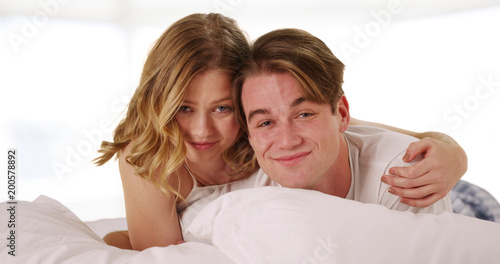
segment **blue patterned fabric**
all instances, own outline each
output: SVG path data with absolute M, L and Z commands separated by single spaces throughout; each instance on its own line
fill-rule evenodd
M 498 222 L 500 223 L 500 204 L 489 192 L 473 184 L 463 180 L 460 180 L 451 192 L 451 200 L 454 213 L 465 215 L 489 221 Z

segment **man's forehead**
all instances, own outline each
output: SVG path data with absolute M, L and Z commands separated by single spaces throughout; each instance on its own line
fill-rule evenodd
M 262 73 L 250 76 L 243 82 L 242 90 L 242 94 L 250 95 L 254 93 L 265 93 L 269 94 L 276 93 L 288 93 L 299 94 L 301 95 L 296 97 L 304 96 L 303 90 L 300 85 L 290 73 L 282 72 L 275 72 L 271 73 Z

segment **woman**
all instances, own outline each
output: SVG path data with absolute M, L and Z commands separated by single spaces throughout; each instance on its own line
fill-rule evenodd
M 141 250 L 154 246 L 167 246 L 182 241 L 178 212 L 202 195 L 205 186 L 220 186 L 248 182 L 248 186 L 257 186 L 263 183 L 262 179 L 255 179 L 257 166 L 253 160 L 253 153 L 236 121 L 231 96 L 231 83 L 242 61 L 249 53 L 249 45 L 244 35 L 233 20 L 218 14 L 193 14 L 179 20 L 166 30 L 151 50 L 145 63 L 139 86 L 131 99 L 126 116 L 117 127 L 114 134 L 114 142 L 103 142 L 101 149 L 102 156 L 95 160 L 98 165 L 104 164 L 116 154 L 119 160 L 119 166 L 124 191 L 128 231 L 111 233 L 104 238 L 107 243 L 118 247 Z M 422 169 L 415 169 L 409 174 L 403 170 L 402 176 L 409 176 L 406 182 L 389 178 L 387 182 L 394 182 L 398 195 L 412 189 L 411 198 L 421 198 L 437 193 L 448 193 L 465 171 L 448 176 L 441 174 L 443 170 L 449 172 L 450 164 L 437 162 L 438 155 L 430 155 L 420 163 Z M 460 147 L 430 140 L 424 149 L 441 152 Z M 430 181 L 425 186 L 415 185 L 415 178 Z M 461 153 L 452 155 L 454 161 L 466 155 Z M 415 190 L 425 189 L 415 197 Z M 423 152 L 419 148 L 414 152 Z M 428 186 L 434 186 L 431 192 Z M 438 163 L 435 167 L 428 165 Z
M 193 14 L 178 21 L 166 30 L 151 50 L 145 63 L 139 86 L 130 102 L 126 116 L 115 130 L 113 143 L 104 142 L 100 151 L 102 155 L 97 160 L 97 165 L 102 165 L 117 153 L 124 192 L 130 243 L 132 249 L 141 250 L 153 246 L 166 246 L 182 240 L 177 214 L 176 205 L 181 203 L 190 193 L 194 185 L 212 185 L 225 183 L 246 177 L 255 170 L 255 165 L 250 163 L 243 165 L 251 154 L 249 147 L 239 148 L 244 142 L 233 112 L 230 87 L 232 79 L 242 61 L 248 54 L 249 48 L 246 38 L 233 21 L 220 15 L 212 14 Z

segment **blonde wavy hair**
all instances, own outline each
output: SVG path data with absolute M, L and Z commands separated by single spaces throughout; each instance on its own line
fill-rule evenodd
M 185 17 L 172 24 L 159 38 L 149 53 L 145 62 L 139 85 L 130 101 L 126 115 L 114 131 L 114 142 L 103 141 L 99 151 L 100 156 L 93 161 L 98 165 L 103 165 L 116 154 L 118 159 L 119 152 L 132 142 L 131 153 L 125 160 L 134 166 L 136 174 L 144 179 L 152 181 L 157 188 L 167 195 L 175 194 L 176 199 L 180 197 L 178 186 L 171 186 L 167 184 L 169 177 L 179 177 L 178 170 L 185 160 L 186 154 L 183 138 L 177 123 L 175 117 L 183 101 L 187 88 L 194 77 L 198 74 L 210 69 L 217 69 L 222 70 L 234 78 L 243 60 L 249 56 L 249 42 L 234 20 L 219 14 L 193 14 Z M 256 169 L 256 163 L 252 160 L 253 152 L 244 136 L 241 128 L 239 134 L 231 146 L 223 154 L 224 159 L 237 175 L 247 175 Z M 159 173 L 157 178 L 154 173 Z

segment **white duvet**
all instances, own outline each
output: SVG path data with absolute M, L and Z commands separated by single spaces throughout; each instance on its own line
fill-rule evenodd
M 182 223 L 191 242 L 162 248 L 157 247 L 140 252 L 119 249 L 106 245 L 99 236 L 122 227 L 111 227 L 107 230 L 98 228 L 99 223 L 85 223 L 59 202 L 43 196 L 32 202 L 18 202 L 16 256 L 9 256 L 7 246 L 0 249 L 0 263 L 218 263 L 405 263 L 500 263 L 500 224 L 449 213 L 438 215 L 415 215 L 411 213 L 391 211 L 381 206 L 365 204 L 342 199 L 312 191 L 272 187 L 263 187 L 232 192 L 224 195 L 210 203 L 194 217 Z M 9 230 L 5 223 L 0 228 L 1 233 L 4 238 Z M 2 219 L 7 219 L 6 210 L 2 209 Z M 2 208 L 8 207 L 4 201 Z

